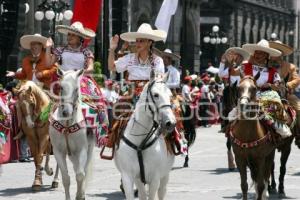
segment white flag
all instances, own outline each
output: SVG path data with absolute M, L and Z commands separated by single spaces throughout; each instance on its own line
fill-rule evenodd
M 178 0 L 164 0 L 161 7 L 157 17 L 156 20 L 155 24 L 156 28 L 162 30 L 166 31 L 167 34 L 168 32 L 172 16 L 173 15 L 176 13 L 177 8 L 178 4 Z

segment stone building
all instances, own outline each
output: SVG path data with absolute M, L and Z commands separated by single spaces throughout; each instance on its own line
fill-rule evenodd
M 216 24 L 220 26 L 220 31 L 227 36 L 229 40 L 227 45 L 221 45 L 201 44 L 201 51 L 204 52 L 201 58 L 202 63 L 206 63 L 214 59 L 215 54 L 219 58 L 224 51 L 224 49 L 230 46 L 240 46 L 246 43 L 255 43 L 264 38 L 270 40 L 272 33 L 276 33 L 278 39 L 287 44 L 296 48 L 298 48 L 297 43 L 298 37 L 295 31 L 295 22 L 296 18 L 295 11 L 295 5 L 296 1 L 290 0 L 225 0 L 227 1 L 219 0 L 211 0 L 201 4 L 201 26 L 200 30 L 202 38 L 210 32 L 213 25 Z M 293 54 L 289 59 L 293 62 Z M 295 59 L 295 63 L 300 62 Z

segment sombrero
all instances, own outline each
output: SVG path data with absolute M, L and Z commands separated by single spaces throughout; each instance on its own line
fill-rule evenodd
M 20 38 L 20 46 L 21 44 L 22 48 L 26 49 L 30 49 L 31 48 L 30 44 L 33 42 L 38 42 L 42 44 L 44 48 L 47 41 L 47 38 L 43 36 L 42 36 L 39 34 L 35 34 L 33 35 L 25 35 Z
M 239 47 L 230 47 L 232 48 L 228 48 L 225 52 L 225 54 L 226 54 L 231 51 L 232 51 L 242 56 L 243 58 L 243 60 L 248 60 L 250 56 L 250 54 L 245 50 Z
M 77 21 L 78 22 L 75 22 L 69 26 L 65 25 L 60 25 L 56 26 L 56 30 L 59 32 L 67 35 L 68 33 L 72 33 L 77 35 L 86 39 L 88 38 L 92 38 L 96 35 L 94 31 L 88 28 L 84 28 L 83 24 L 82 23 Z
M 252 55 L 253 55 L 255 51 L 262 51 L 267 53 L 272 57 L 276 57 L 281 56 L 281 52 L 280 51 L 270 47 L 269 42 L 267 40 L 263 39 L 256 44 L 244 44 L 242 47 L 242 49 L 246 50 L 248 52 Z
M 287 45 L 282 43 L 281 41 L 277 40 L 275 41 L 269 41 L 270 47 L 278 50 L 282 52 L 282 56 L 287 56 L 293 53 L 294 49 L 291 47 Z
M 137 38 L 147 39 L 155 41 L 163 41 L 166 39 L 167 35 L 167 34 L 165 31 L 161 30 L 153 30 L 150 24 L 144 23 L 138 28 L 137 32 L 127 32 L 120 35 L 121 39 L 122 39 L 129 42 L 135 42 Z
M 158 55 L 162 57 L 164 56 L 169 57 L 173 60 L 180 60 L 181 58 L 181 56 L 176 54 L 171 51 L 173 50 L 167 49 L 163 50 L 165 51 L 160 51 L 159 49 L 155 48 L 153 48 L 154 52 L 157 52 Z

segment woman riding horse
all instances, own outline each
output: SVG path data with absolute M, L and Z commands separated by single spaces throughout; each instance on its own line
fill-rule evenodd
M 62 173 L 64 187 L 66 200 L 70 200 L 70 177 L 68 174 L 66 159 L 67 153 L 72 162 L 76 176 L 77 186 L 77 190 L 76 199 L 81 200 L 85 199 L 86 182 L 92 168 L 93 150 L 96 137 L 97 146 L 101 146 L 104 142 L 105 137 L 107 130 L 107 122 L 105 102 L 100 89 L 90 74 L 95 69 L 93 64 L 94 58 L 93 53 L 83 45 L 84 39 L 90 39 L 96 36 L 94 31 L 84 27 L 81 22 L 75 22 L 69 26 L 63 25 L 56 26 L 56 30 L 61 33 L 67 35 L 67 44 L 62 47 L 52 48 L 52 55 L 50 51 L 53 45 L 53 41 L 49 37 L 46 47 L 47 64 L 50 65 L 57 62 L 59 63 L 58 74 L 58 80 L 56 83 L 60 87 L 56 87 L 54 82 L 51 89 L 57 94 L 60 101 L 57 105 L 53 107 L 53 112 L 50 117 L 50 136 L 53 147 L 54 154 Z
M 257 96 L 260 100 L 261 105 L 262 104 L 264 111 L 268 113 L 266 116 L 271 124 L 273 129 L 283 138 L 291 136 L 291 132 L 289 128 L 286 124 L 285 112 L 279 96 L 277 92 L 272 89 L 277 89 L 277 87 L 281 81 L 280 77 L 275 68 L 269 66 L 269 60 L 270 56 L 277 57 L 281 55 L 281 52 L 275 49 L 269 47 L 269 42 L 263 39 L 256 44 L 246 44 L 241 47 L 252 55 L 248 62 L 243 64 L 241 68 L 232 68 L 228 71 L 228 75 L 239 75 L 241 74 L 251 76 L 253 77 L 259 74 L 259 76 L 256 82 L 257 85 L 260 89 L 257 94 Z M 237 113 L 237 109 L 235 108 L 228 114 L 232 121 L 236 119 Z M 272 108 L 272 104 L 276 104 L 277 113 L 273 113 Z
M 228 121 L 226 118 L 228 117 L 228 113 L 237 105 L 237 84 L 238 86 L 240 80 L 240 76 L 233 76 L 228 72 L 233 68 L 240 68 L 243 60 L 248 60 L 250 56 L 248 52 L 239 47 L 232 47 L 228 49 L 227 49 L 223 56 L 222 57 L 219 68 L 219 77 L 224 78 L 228 78 L 229 83 L 228 84 L 225 88 L 223 92 L 223 103 L 222 101 L 223 106 L 222 115 L 223 117 L 222 130 L 225 134 L 228 123 Z M 228 164 L 228 168 L 229 170 L 233 170 L 237 167 L 236 166 L 233 155 L 231 145 L 231 140 L 226 133 L 227 140 L 226 144 L 227 148 Z

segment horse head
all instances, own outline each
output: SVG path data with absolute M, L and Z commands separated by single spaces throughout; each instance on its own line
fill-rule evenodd
M 16 93 L 18 96 L 19 100 L 19 104 L 22 115 L 24 115 L 28 127 L 33 128 L 34 128 L 35 124 L 35 121 L 38 117 L 43 107 L 48 103 L 49 103 L 49 100 L 46 95 L 42 93 L 42 91 L 34 82 L 30 81 L 26 81 L 26 82 L 22 84 L 20 88 Z
M 256 80 L 259 78 L 260 74 L 261 73 L 256 73 L 258 74 L 254 77 L 250 76 L 244 76 L 240 77 L 242 78 L 238 87 L 238 103 L 241 113 L 243 113 L 243 116 L 245 116 L 245 114 L 249 114 L 253 113 L 252 110 L 254 105 L 254 108 L 257 108 L 257 102 L 256 97 L 257 89 Z
M 166 83 L 168 76 L 168 74 L 163 77 L 158 77 L 160 78 L 155 77 L 154 71 L 152 70 L 149 83 L 146 85 L 143 91 L 141 96 L 145 96 L 145 102 L 143 103 L 150 111 L 150 115 L 155 122 L 156 122 L 168 133 L 173 131 L 175 127 L 176 123 L 176 119 L 174 114 L 173 113 L 171 105 L 171 98 L 172 94 L 170 90 L 167 86 Z
M 59 106 L 60 112 L 64 118 L 70 118 L 72 115 L 78 102 L 79 94 L 78 89 L 79 91 L 80 80 L 80 76 L 83 74 L 84 70 L 79 70 L 75 71 L 71 70 L 66 72 L 59 69 L 58 71 L 58 75 L 60 78 L 60 104 Z

